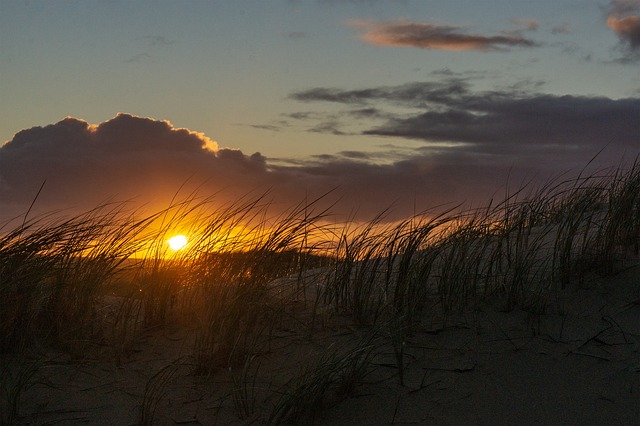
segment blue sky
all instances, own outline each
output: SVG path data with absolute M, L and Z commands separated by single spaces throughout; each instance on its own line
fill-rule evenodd
M 546 172 L 579 165 L 608 143 L 611 160 L 640 153 L 640 140 L 626 137 L 640 127 L 640 61 L 640 0 L 531 0 L 470 1 L 390 0 L 90 1 L 1 1 L 0 10 L 0 141 L 12 141 L 16 133 L 38 126 L 53 125 L 68 116 L 96 126 L 124 113 L 135 117 L 169 121 L 173 127 L 204 134 L 222 147 L 240 150 L 247 158 L 260 151 L 270 183 L 287 181 L 287 174 L 310 176 L 333 176 L 320 187 L 342 184 L 339 179 L 354 180 L 347 170 L 379 174 L 381 165 L 391 180 L 404 165 L 427 160 L 431 167 L 462 164 L 484 176 L 491 171 L 519 167 L 530 173 L 531 158 L 518 140 L 537 141 L 522 135 L 538 132 L 533 124 L 558 131 L 540 134 L 550 141 L 562 134 L 590 140 L 583 148 L 568 140 L 561 154 L 576 162 L 559 161 Z M 509 137 L 513 131 L 512 157 L 501 162 L 498 168 L 481 170 L 482 162 L 497 151 L 488 147 L 496 132 Z M 13 198 L 20 178 L 0 169 L 0 183 Z M 23 141 L 21 156 L 35 161 L 40 152 Z M 471 117 L 492 117 L 508 125 L 471 124 Z M 583 122 L 590 123 L 603 117 L 603 125 L 582 136 Z M 534 119 L 525 124 L 507 111 L 527 111 Z M 539 117 L 560 117 L 565 109 L 578 112 L 569 117 L 546 121 Z M 592 135 L 607 135 L 609 122 L 615 139 L 589 139 Z M 1 148 L 0 161 L 12 162 L 9 150 Z M 407 89 L 422 94 L 421 100 L 406 98 Z M 447 92 L 448 98 L 434 101 L 434 90 Z M 481 99 L 492 100 L 492 105 L 467 107 Z M 547 150 L 549 161 L 556 161 L 559 151 Z M 574 123 L 564 131 L 558 129 L 563 122 Z M 436 146 L 456 147 L 445 152 Z

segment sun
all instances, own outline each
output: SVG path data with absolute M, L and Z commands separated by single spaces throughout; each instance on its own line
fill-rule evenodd
M 168 240 L 169 245 L 172 250 L 177 251 L 183 249 L 186 245 L 188 241 L 186 236 L 182 235 L 176 235 Z

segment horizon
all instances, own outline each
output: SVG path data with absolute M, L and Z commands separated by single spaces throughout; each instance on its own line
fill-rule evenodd
M 268 192 L 276 213 L 331 192 L 325 201 L 340 214 L 366 221 L 390 207 L 390 221 L 446 205 L 482 206 L 524 186 L 536 187 L 554 179 L 619 167 L 635 161 L 640 153 L 640 0 L 568 2 L 496 2 L 490 6 L 471 2 L 292 0 L 261 2 L 247 0 L 233 3 L 121 2 L 3 2 L 0 6 L 0 65 L 3 103 L 0 107 L 0 224 L 25 214 L 34 202 L 32 214 L 56 211 L 83 212 L 109 200 L 160 210 L 177 200 L 195 194 L 219 199 L 221 205 Z

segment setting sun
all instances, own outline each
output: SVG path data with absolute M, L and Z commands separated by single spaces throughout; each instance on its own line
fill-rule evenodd
M 173 237 L 168 240 L 168 243 L 171 249 L 175 251 L 179 250 L 185 247 L 187 243 L 187 239 L 188 238 L 183 235 L 178 235 Z

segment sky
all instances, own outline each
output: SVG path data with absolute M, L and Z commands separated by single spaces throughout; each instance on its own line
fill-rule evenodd
M 604 168 L 632 161 L 640 152 L 640 0 L 451 0 L 238 0 L 234 1 L 90 0 L 0 0 L 0 223 L 25 214 L 41 188 L 33 212 L 85 210 L 105 201 L 128 200 L 156 208 L 165 205 L 180 191 L 214 194 L 223 202 L 268 191 L 276 206 L 291 205 L 329 193 L 337 211 L 365 220 L 390 207 L 395 218 L 440 206 L 462 203 L 479 206 L 515 187 L 579 173 L 585 165 Z

